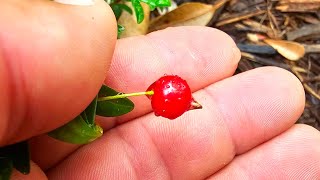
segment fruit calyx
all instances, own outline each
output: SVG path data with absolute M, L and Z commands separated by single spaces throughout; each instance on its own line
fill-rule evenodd
M 196 101 L 197 100 L 192 99 L 191 106 L 189 110 L 202 109 L 202 105 Z

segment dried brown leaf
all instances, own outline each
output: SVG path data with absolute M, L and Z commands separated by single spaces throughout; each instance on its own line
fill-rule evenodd
M 305 50 L 304 46 L 296 42 L 291 41 L 279 40 L 268 39 L 264 39 L 264 42 L 268 44 L 278 51 L 277 52 L 289 60 L 296 61 L 303 57 L 305 54 Z
M 167 27 L 184 26 L 205 26 L 209 23 L 213 16 L 216 9 L 222 6 L 220 5 L 212 5 L 196 2 L 191 2 L 189 3 L 185 3 L 181 5 L 176 9 L 163 15 L 158 17 L 151 21 L 149 28 L 149 32 L 167 28 Z M 222 1 L 227 2 L 227 0 Z

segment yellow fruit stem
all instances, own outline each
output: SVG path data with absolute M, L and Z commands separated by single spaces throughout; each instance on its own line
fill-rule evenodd
M 99 96 L 98 101 L 102 101 L 111 100 L 125 98 L 133 96 L 149 95 L 150 95 L 150 96 L 154 94 L 154 91 L 150 90 L 152 91 L 138 92 L 134 93 L 122 94 L 122 93 L 112 96 L 100 97 Z

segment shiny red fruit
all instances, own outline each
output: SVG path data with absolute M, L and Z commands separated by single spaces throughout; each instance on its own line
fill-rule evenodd
M 192 109 L 197 109 L 202 108 L 200 104 L 196 102 L 192 96 L 190 87 L 185 80 L 178 76 L 174 75 L 167 75 L 162 77 L 156 81 L 148 87 L 147 91 L 152 91 L 155 93 L 153 95 L 148 97 L 151 101 L 152 108 L 156 116 L 161 116 L 170 119 L 174 119 L 180 116 L 185 112 Z

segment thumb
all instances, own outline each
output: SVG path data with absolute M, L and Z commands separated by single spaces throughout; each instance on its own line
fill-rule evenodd
M 52 1 L 34 0 L 30 1 L 6 0 L 1 2 L 0 11 L 0 105 L 0 146 L 14 143 L 59 127 L 81 113 L 96 95 L 103 82 L 111 60 L 116 40 L 116 22 L 111 8 L 102 0 L 96 0 L 93 6 L 76 6 L 59 4 Z

